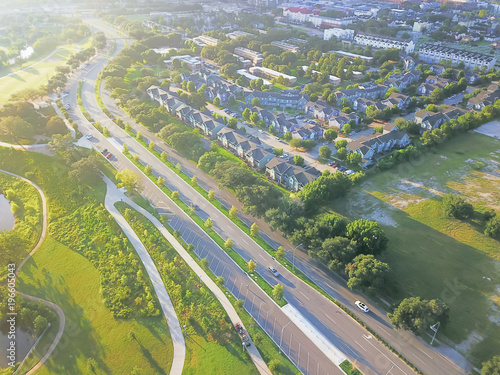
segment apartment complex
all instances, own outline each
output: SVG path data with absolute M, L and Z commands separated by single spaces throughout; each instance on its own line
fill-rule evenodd
M 277 78 L 281 76 L 286 79 L 288 79 L 289 84 L 294 84 L 297 80 L 298 79 L 294 76 L 288 75 L 274 70 L 263 67 L 252 67 L 248 69 L 250 73 L 261 77 L 273 79 L 273 78 Z
M 254 66 L 259 65 L 260 65 L 263 59 L 263 57 L 262 53 L 255 51 L 242 47 L 236 47 L 234 50 L 234 54 L 251 60 L 252 61 Z
M 311 16 L 313 15 L 317 15 L 319 14 L 319 10 L 313 10 L 302 8 L 295 7 L 291 7 L 289 8 L 285 8 L 283 11 L 283 16 L 295 22 L 307 22 L 309 21 Z
M 360 45 L 365 46 L 370 46 L 374 48 L 381 49 L 395 48 L 398 49 L 403 50 L 407 53 L 411 53 L 414 52 L 415 45 L 412 40 L 406 41 L 393 38 L 379 36 L 359 33 L 354 38 L 354 42 Z
M 233 40 L 243 36 L 248 36 L 255 37 L 255 35 L 247 32 L 241 31 L 236 31 L 226 34 L 227 37 Z
M 324 40 L 329 40 L 334 36 L 339 40 L 350 40 L 354 39 L 354 30 L 350 29 L 332 28 L 328 29 L 324 29 Z
M 451 60 L 451 64 L 458 64 L 462 61 L 466 67 L 473 68 L 477 66 L 479 68 L 486 66 L 489 70 L 496 64 L 496 57 L 494 57 L 479 53 L 466 51 L 444 46 L 433 44 L 422 44 L 418 50 L 419 58 L 424 61 L 431 63 L 435 62 L 437 63 L 443 60 Z
M 297 46 L 281 41 L 272 41 L 271 44 L 272 45 L 276 46 L 286 51 L 289 51 L 295 53 L 299 51 L 299 49 Z
M 219 43 L 219 39 L 214 38 L 206 35 L 201 35 L 193 39 L 197 44 L 202 45 L 208 45 L 215 46 Z

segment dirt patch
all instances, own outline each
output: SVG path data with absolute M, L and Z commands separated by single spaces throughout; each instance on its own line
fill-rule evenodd
M 475 331 L 471 333 L 470 333 L 466 340 L 463 341 L 455 347 L 460 352 L 465 353 L 469 352 L 469 351 L 473 345 L 483 340 L 483 337 L 476 332 Z

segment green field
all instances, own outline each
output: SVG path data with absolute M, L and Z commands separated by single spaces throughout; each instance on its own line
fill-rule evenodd
M 55 74 L 55 68 L 59 66 L 65 65 L 70 55 L 78 51 L 79 48 L 83 49 L 90 47 L 90 39 L 88 38 L 78 44 L 72 44 L 58 48 L 54 54 L 53 54 L 45 60 L 43 59 L 50 55 L 42 56 L 40 59 L 24 64 L 25 67 L 19 67 L 13 71 L 6 69 L 0 71 L 0 103 L 7 101 L 13 93 L 28 88 L 36 88 L 46 83 L 51 76 Z
M 500 316 L 498 312 L 500 275 L 499 271 L 500 243 L 484 235 L 480 212 L 487 207 L 494 208 L 499 214 L 500 178 L 499 168 L 500 154 L 500 141 L 477 133 L 468 133 L 453 139 L 411 163 L 405 163 L 389 171 L 378 173 L 353 190 L 346 199 L 335 201 L 330 208 L 352 219 L 361 217 L 379 221 L 390 240 L 387 251 L 381 257 L 391 268 L 388 295 L 389 302 L 396 303 L 407 296 L 420 296 L 426 298 L 439 298 L 449 304 L 451 308 L 449 323 L 442 332 L 462 349 L 481 361 L 500 351 L 500 328 L 495 322 L 500 323 Z M 478 212 L 472 220 L 460 221 L 447 217 L 441 207 L 441 196 L 453 191 L 464 193 Z M 476 160 L 482 160 L 486 166 L 479 172 L 472 167 Z M 472 345 L 472 333 L 484 339 L 483 343 Z
M 99 273 L 87 259 L 51 238 L 48 238 L 34 256 L 25 264 L 19 278 L 19 288 L 22 292 L 52 301 L 62 308 L 66 316 L 66 327 L 60 342 L 50 359 L 37 373 L 42 374 L 64 373 L 79 374 L 90 373 L 85 362 L 91 357 L 98 363 L 95 374 L 128 374 L 136 365 L 141 374 L 153 374 L 168 373 L 172 360 L 173 350 L 169 332 L 163 317 L 136 319 L 132 320 L 116 319 L 104 305 L 100 296 Z M 137 339 L 134 343 L 127 337 L 132 331 Z

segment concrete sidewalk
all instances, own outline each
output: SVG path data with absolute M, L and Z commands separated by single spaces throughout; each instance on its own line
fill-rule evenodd
M 122 220 L 126 221 L 119 213 L 114 206 L 114 203 L 121 200 L 129 205 L 152 222 L 188 265 L 200 278 L 220 302 L 227 313 L 233 325 L 237 323 L 243 324 L 237 312 L 224 293 L 206 273 L 183 247 L 178 241 L 163 225 L 157 218 L 131 200 L 124 194 L 108 179 L 104 177 L 108 188 L 106 196 L 106 208 L 111 211 L 108 207 L 108 196 L 112 197 L 113 207 L 118 213 Z M 272 375 L 272 374 L 254 344 L 246 348 L 259 373 L 263 375 Z M 126 223 L 129 228 L 133 232 L 132 228 Z
M 169 375 L 181 375 L 182 373 L 186 355 L 185 342 L 182 330 L 173 305 L 166 290 L 161 277 L 154 263 L 147 250 L 142 243 L 129 224 L 114 205 L 117 202 L 123 200 L 130 204 L 134 204 L 106 177 L 107 190 L 105 200 L 105 207 L 115 219 L 137 252 L 145 268 L 152 283 L 168 325 L 173 344 L 173 360 L 171 369 Z

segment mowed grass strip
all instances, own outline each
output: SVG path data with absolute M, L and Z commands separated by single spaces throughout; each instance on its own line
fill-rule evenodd
M 115 319 L 111 313 L 104 305 L 100 295 L 99 273 L 87 259 L 49 237 L 23 268 L 19 278 L 19 290 L 27 294 L 38 296 L 53 302 L 62 308 L 66 316 L 66 327 L 60 342 L 50 359 L 37 373 L 42 374 L 67 373 L 76 374 L 88 374 L 86 362 L 90 357 L 97 362 L 96 374 L 127 374 L 136 366 L 140 373 L 149 374 L 168 373 L 172 362 L 173 350 L 166 322 L 163 317 L 135 319 Z M 132 341 L 128 338 L 129 332 L 133 332 L 137 340 Z

